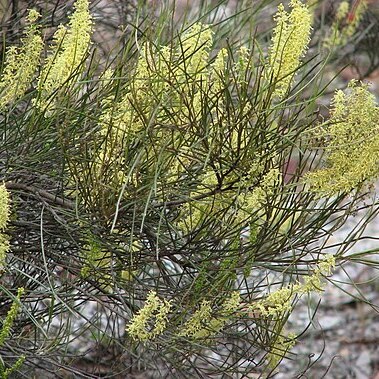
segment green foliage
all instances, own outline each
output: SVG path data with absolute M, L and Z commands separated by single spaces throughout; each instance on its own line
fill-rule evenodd
M 5 318 L 2 322 L 0 333 L 0 346 L 3 346 L 7 339 L 10 339 L 11 329 L 13 326 L 16 318 L 20 310 L 20 299 L 24 292 L 24 288 L 19 288 L 16 297 L 13 301 L 11 306 Z M 9 377 L 12 372 L 17 371 L 22 365 L 25 359 L 25 355 L 21 355 L 17 360 L 11 367 L 7 368 L 6 367 L 3 362 L 4 361 L 0 362 L 0 372 L 1 378 L 5 379 Z
M 88 1 L 77 0 L 67 25 L 56 29 L 52 44 L 45 41 L 44 60 L 36 49 L 29 51 L 24 41 L 43 35 L 36 23 L 28 24 L 20 48 L 7 48 L 0 88 L 14 88 L 2 94 L 0 167 L 7 190 L 12 193 L 12 221 L 0 225 L 12 235 L 1 284 L 5 290 L 2 300 L 6 302 L 12 289 L 21 285 L 26 289 L 20 323 L 15 324 L 17 298 L 6 317 L 0 337 L 5 355 L 20 357 L 2 376 L 33 366 L 97 378 L 97 371 L 86 372 L 75 359 L 94 350 L 82 351 L 89 341 L 114 352 L 109 377 L 140 369 L 171 377 L 272 375 L 297 341 L 286 322 L 303 297 L 321 295 L 326 278 L 332 276 L 334 267 L 349 259 L 348 249 L 359 236 L 348 236 L 334 256 L 326 247 L 329 239 L 357 209 L 370 208 L 369 218 L 378 212 L 377 204 L 362 204 L 368 184 L 377 178 L 377 105 L 367 86 L 354 82 L 346 92 L 339 90 L 333 100 L 329 119 L 324 122 L 316 110 L 318 99 L 329 91 L 323 74 L 337 51 L 324 52 L 325 35 L 316 32 L 316 16 L 304 1 L 291 0 L 287 6 L 280 5 L 272 23 L 265 22 L 254 34 L 259 19 L 272 9 L 273 1 L 256 1 L 248 9 L 242 0 L 229 18 L 218 19 L 224 2 L 213 6 L 203 1 L 196 15 L 170 17 L 171 7 L 150 13 L 143 6 L 109 57 L 104 57 L 90 41 L 95 28 Z M 9 340 L 10 328 L 19 328 L 13 340 Z M 18 78 L 17 92 L 10 72 Z M 363 155 L 357 141 L 364 141 Z M 44 62 L 38 73 L 36 62 Z

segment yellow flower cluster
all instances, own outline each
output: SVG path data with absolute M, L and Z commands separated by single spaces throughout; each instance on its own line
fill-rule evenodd
M 198 23 L 192 26 L 183 36 L 179 49 L 173 46 L 154 46 L 150 43 L 146 43 L 141 47 L 137 65 L 127 92 L 114 107 L 106 109 L 101 119 L 101 125 L 106 129 L 110 124 L 122 135 L 133 135 L 142 129 L 146 121 L 154 113 L 159 102 L 168 107 L 160 110 L 155 116 L 161 123 L 173 122 L 172 117 L 179 125 L 189 120 L 183 116 L 183 106 L 185 102 L 190 100 L 189 96 L 199 92 L 195 83 L 201 83 L 201 78 L 205 80 L 208 75 L 205 69 L 208 64 L 209 56 L 209 49 L 212 44 L 212 32 L 209 26 Z M 220 69 L 223 52 L 214 68 L 216 70 Z M 200 99 L 195 96 L 191 99 L 199 104 Z M 170 77 L 171 84 L 167 83 Z M 112 98 L 108 102 L 112 103 Z
M 210 74 L 210 82 L 212 83 L 211 90 L 216 96 L 220 91 L 221 91 L 225 84 L 224 83 L 224 77 L 228 55 L 227 49 L 223 48 L 218 53 L 214 62 L 211 67 Z
M 129 90 L 115 105 L 112 98 L 107 98 L 102 102 L 102 106 L 105 110 L 100 118 L 100 128 L 102 135 L 109 135 L 110 139 L 107 144 L 112 148 L 121 146 L 123 138 L 133 136 L 143 128 L 143 118 L 139 116 L 139 112 L 144 114 L 148 118 L 151 110 L 147 103 L 152 100 L 151 84 L 160 82 L 162 79 L 157 78 L 157 73 L 154 67 L 152 52 L 153 47 L 149 44 L 145 44 L 141 49 L 141 52 L 134 75 L 135 79 L 131 83 Z M 116 150 L 114 155 L 118 155 L 119 151 Z M 138 107 L 138 111 L 134 108 Z
M 198 308 L 180 329 L 177 336 L 184 337 L 188 337 L 192 339 L 207 339 L 215 335 L 221 331 L 232 317 L 235 316 L 240 304 L 240 295 L 238 291 L 234 291 L 218 308 L 217 313 L 213 310 L 211 301 L 203 300 Z M 163 300 L 159 299 L 155 292 L 153 291 L 148 294 L 144 307 L 132 318 L 126 329 L 132 340 L 145 342 L 153 339 L 164 332 L 167 326 L 168 319 L 168 315 L 172 307 L 171 301 Z
M 184 325 L 182 330 L 180 331 L 179 336 L 190 337 L 196 339 L 200 338 L 204 338 L 208 336 L 210 332 L 209 327 L 209 322 L 212 318 L 211 313 L 212 313 L 212 309 L 210 301 L 203 300 L 198 309 L 190 318 Z
M 335 266 L 335 257 L 332 255 L 326 255 L 316 267 L 312 275 L 304 278 L 304 282 L 286 286 L 271 293 L 267 297 L 260 301 L 249 305 L 245 311 L 257 314 L 257 317 L 270 317 L 279 319 L 292 310 L 292 303 L 296 296 L 301 296 L 315 291 L 319 292 L 323 291 L 323 278 L 332 274 L 333 269 Z M 274 333 L 276 333 L 275 340 L 266 358 L 268 368 L 273 369 L 278 365 L 288 350 L 294 346 L 296 341 L 295 335 L 291 334 L 284 336 L 282 332 L 283 326 L 277 323 Z
M 294 293 L 293 286 L 288 286 L 290 287 L 285 287 L 277 290 L 270 294 L 263 300 L 253 305 L 254 309 L 260 312 L 260 315 L 267 317 L 270 316 L 276 316 L 287 312 L 291 310 L 291 303 L 294 297 Z
M 291 85 L 295 73 L 300 64 L 300 60 L 306 53 L 310 39 L 310 34 L 312 27 L 312 15 L 308 8 L 299 0 L 290 0 L 291 13 L 285 11 L 283 4 L 278 5 L 278 11 L 275 17 L 276 25 L 273 35 L 269 56 L 267 72 L 267 76 L 269 80 L 274 80 L 275 86 L 274 95 L 281 99 L 285 94 Z
M 295 289 L 298 294 L 303 294 L 310 293 L 314 291 L 318 292 L 322 292 L 324 284 L 323 283 L 323 278 L 331 275 L 335 266 L 335 257 L 332 255 L 327 255 L 317 266 L 312 275 L 308 276 L 304 278 L 304 283 L 300 285 L 295 286 Z
M 345 21 L 349 11 L 350 7 L 349 1 L 343 1 L 339 4 L 335 17 L 335 21 L 337 21 L 339 25 L 340 24 L 344 21 Z
M 363 183 L 375 180 L 379 174 L 379 110 L 374 96 L 368 91 L 367 86 L 351 81 L 347 93 L 339 90 L 335 93 L 330 120 L 321 127 L 321 137 L 326 137 L 329 141 L 325 149 L 326 167 L 307 174 L 306 178 L 311 190 L 321 196 L 328 196 L 342 192 L 348 193 L 357 188 Z
M 10 210 L 9 205 L 10 202 L 9 193 L 6 188 L 4 184 L 0 186 L 0 230 L 3 231 L 6 227 L 9 220 L 9 214 Z
M 331 35 L 327 36 L 324 41 L 324 46 L 327 48 L 331 48 L 346 45 L 349 39 L 353 36 L 357 29 L 367 8 L 367 0 L 360 0 L 357 4 L 354 9 L 350 7 L 349 1 L 342 1 L 338 6 L 334 21 L 331 28 Z
M 73 74 L 78 74 L 79 66 L 82 64 L 89 47 L 91 39 L 92 25 L 92 19 L 89 10 L 89 0 L 77 0 L 74 5 L 75 10 L 70 18 L 69 29 L 61 24 L 54 35 L 54 44 L 51 48 L 50 56 L 46 60 L 43 68 L 38 80 L 38 86 L 39 96 L 36 100 L 35 104 L 41 109 L 53 107 L 49 102 L 49 97 L 65 83 L 70 80 Z
M 5 187 L 5 185 L 1 185 L 0 188 L 0 269 L 5 263 L 6 254 L 9 250 L 10 245 L 9 244 L 9 238 L 4 232 L 8 222 L 9 221 L 10 203 L 9 193 Z
M 261 301 L 254 303 L 249 306 L 249 311 L 258 311 L 260 315 L 265 317 L 274 316 L 280 316 L 292 309 L 292 303 L 296 295 L 301 295 L 310 293 L 315 291 L 318 292 L 323 292 L 323 278 L 332 274 L 332 271 L 335 266 L 335 257 L 332 255 L 326 255 L 316 267 L 313 274 L 304 278 L 304 283 L 299 283 L 281 288 L 273 292 Z
M 181 45 L 181 54 L 184 59 L 179 66 L 180 71 L 179 75 L 183 75 L 183 77 L 187 75 L 196 75 L 202 72 L 207 67 L 209 56 L 209 49 L 211 48 L 213 41 L 212 37 L 213 33 L 209 25 L 204 25 L 200 23 L 196 23 L 186 32 L 182 38 Z
M 240 305 L 240 295 L 238 291 L 234 291 L 222 304 L 216 316 L 212 316 L 212 310 L 211 301 L 203 300 L 199 308 L 189 319 L 183 326 L 178 336 L 189 337 L 193 339 L 207 339 L 214 336 L 222 330 L 231 318 L 234 316 Z
M 22 38 L 20 47 L 11 46 L 7 50 L 5 60 L 5 66 L 0 83 L 0 110 L 4 109 L 8 104 L 15 101 L 25 94 L 26 91 L 30 86 L 40 62 L 40 57 L 43 47 L 43 41 L 39 30 L 35 23 L 40 16 L 38 12 L 34 10 L 30 10 L 27 19 L 27 25 L 24 38 Z
M 183 35 L 179 50 L 174 47 L 163 46 L 159 47 L 146 43 L 142 46 L 133 78 L 126 93 L 115 106 L 105 111 L 101 118 L 101 124 L 104 129 L 110 125 L 117 130 L 120 137 L 134 135 L 141 130 L 146 122 L 156 110 L 159 101 L 167 102 L 171 109 L 169 113 L 163 109 L 154 116 L 161 122 L 167 122 L 168 117 L 172 123 L 172 116 L 179 125 L 188 121 L 189 114 L 184 115 L 183 104 L 185 98 L 192 93 L 193 109 L 200 111 L 201 99 L 196 94 L 200 95 L 200 91 L 196 87 L 196 83 L 200 83 L 202 78 L 206 79 L 206 68 L 209 58 L 209 49 L 212 44 L 212 33 L 210 26 L 196 23 Z M 168 85 L 168 79 L 172 76 L 172 84 Z
M 239 49 L 238 53 L 239 53 L 238 59 L 235 64 L 235 70 L 237 82 L 241 84 L 247 84 L 247 80 L 246 75 L 248 75 L 250 71 L 251 67 L 251 54 L 250 50 L 246 47 L 242 45 Z
M 161 300 L 153 290 L 148 295 L 144 306 L 132 319 L 126 328 L 126 330 L 132 339 L 136 341 L 140 341 L 144 342 L 153 339 L 164 332 L 168 320 L 167 317 L 171 309 L 171 302 L 166 300 Z
M 179 337 L 187 337 L 195 340 L 199 339 L 206 340 L 218 334 L 227 324 L 232 319 L 240 316 L 241 314 L 258 313 L 259 317 L 280 317 L 291 310 L 292 302 L 296 295 L 301 295 L 315 291 L 322 291 L 322 278 L 331 274 L 335 264 L 335 258 L 329 254 L 318 264 L 311 276 L 306 278 L 303 284 L 300 283 L 282 288 L 270 294 L 264 299 L 243 308 L 239 291 L 235 291 L 219 306 L 214 306 L 210 300 L 203 300 L 197 309 L 183 325 L 178 333 Z M 153 290 L 148 295 L 145 304 L 132 319 L 126 329 L 133 340 L 144 342 L 153 339 L 164 332 L 167 326 L 168 316 L 172 307 L 171 301 L 161 300 Z M 285 342 L 278 337 L 277 343 L 272 352 L 276 356 L 276 351 Z

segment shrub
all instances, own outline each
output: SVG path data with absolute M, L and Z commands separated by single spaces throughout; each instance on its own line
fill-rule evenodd
M 321 293 L 335 266 L 355 257 L 347 253 L 354 240 L 351 235 L 332 253 L 327 248 L 328 239 L 358 209 L 369 210 L 363 221 L 377 213 L 377 205 L 362 203 L 378 173 L 377 128 L 378 108 L 366 85 L 353 81 L 346 92 L 338 90 L 332 101 L 330 118 L 323 122 L 316 109 L 317 99 L 326 93 L 323 74 L 329 61 L 320 42 L 320 56 L 311 40 L 325 41 L 312 27 L 313 9 L 299 0 L 278 7 L 270 40 L 265 31 L 249 34 L 249 22 L 264 14 L 271 2 L 258 2 L 247 12 L 237 8 L 235 15 L 216 23 L 221 4 L 208 11 L 205 4 L 196 20 L 191 18 L 167 25 L 169 9 L 136 25 L 113 60 L 104 59 L 90 42 L 94 23 L 87 0 L 77 0 L 67 26 L 59 26 L 51 44 L 43 49 L 42 32 L 36 23 L 37 13 L 31 9 L 21 46 L 7 48 L 1 79 L 1 166 L 4 183 L 3 203 L 8 205 L 8 190 L 12 199 L 10 221 L 1 225 L 11 236 L 2 278 L 3 302 L 10 303 L 15 288 L 25 288 L 19 314 L 2 323 L 7 336 L 15 336 L 0 348 L 5 363 L 14 370 L 42 369 L 45 376 L 52 369 L 92 378 L 100 374 L 101 364 L 86 369 L 80 357 L 93 355 L 102 348 L 112 352 L 112 362 L 102 360 L 110 377 L 141 369 L 169 377 L 240 375 L 256 373 L 270 378 L 284 358 L 289 356 L 299 337 L 288 330 L 286 323 L 299 301 Z M 350 29 L 338 43 L 354 36 Z

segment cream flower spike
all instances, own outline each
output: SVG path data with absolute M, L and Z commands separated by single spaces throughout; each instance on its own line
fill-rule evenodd
M 277 13 L 275 16 L 276 26 L 273 34 L 268 63 L 267 72 L 268 80 L 273 79 L 275 84 L 274 97 L 282 98 L 292 84 L 295 73 L 301 62 L 301 58 L 306 54 L 310 40 L 310 34 L 312 27 L 312 15 L 307 6 L 299 0 L 290 0 L 291 13 L 285 11 L 283 4 L 279 4 Z
M 39 96 L 35 103 L 40 109 L 44 109 L 55 104 L 48 99 L 61 85 L 69 80 L 72 75 L 82 62 L 87 52 L 91 42 L 91 37 L 93 26 L 92 18 L 89 12 L 89 0 L 77 0 L 74 6 L 75 11 L 70 18 L 69 29 L 62 25 L 59 26 L 54 36 L 55 43 L 52 47 L 50 55 L 46 60 L 38 81 L 38 86 Z
M 27 25 L 24 38 L 22 38 L 20 47 L 11 46 L 7 50 L 5 62 L 5 68 L 0 83 L 0 110 L 4 109 L 8 104 L 13 102 L 22 97 L 30 86 L 40 62 L 40 57 L 43 47 L 43 43 L 40 31 L 35 23 L 40 16 L 38 12 L 32 9 L 27 16 Z

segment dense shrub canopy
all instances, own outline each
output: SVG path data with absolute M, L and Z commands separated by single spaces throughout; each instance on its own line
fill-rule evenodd
M 59 369 L 59 378 L 70 372 L 81 377 L 98 377 L 99 365 L 87 369 L 79 358 L 86 354 L 96 361 L 95 350 L 112 351 L 112 361 L 108 363 L 108 376 L 124 376 L 141 368 L 155 377 L 245 376 L 252 373 L 270 378 L 299 339 L 286 324 L 297 303 L 320 295 L 335 266 L 355 257 L 347 253 L 354 240 L 354 232 L 334 250 L 328 249 L 328 239 L 357 209 L 368 209 L 367 219 L 376 214 L 377 204 L 362 203 L 378 173 L 378 107 L 367 86 L 354 80 L 346 91 L 337 90 L 331 103 L 330 116 L 324 121 L 317 111 L 317 100 L 334 86 L 325 83 L 324 74 L 337 55 L 333 49 L 353 40 L 365 9 L 363 5 L 354 10 L 357 16 L 346 31 L 341 23 L 350 9 L 343 1 L 329 27 L 318 29 L 317 2 L 292 0 L 278 7 L 269 31 L 251 25 L 273 7 L 273 1 L 259 1 L 247 10 L 243 1 L 233 11 L 227 3 L 214 6 L 203 3 L 196 17 L 191 14 L 177 22 L 170 7 L 148 11 L 141 6 L 114 50 L 105 56 L 91 40 L 97 23 L 87 0 L 76 0 L 66 24 L 58 26 L 51 41 L 43 41 L 43 11 L 29 10 L 20 44 L 7 47 L 0 80 L 1 138 L 1 170 L 4 186 L 0 187 L 0 257 L 3 269 L 1 283 L 3 308 L 0 340 L 3 376 L 40 369 L 47 378 L 49 371 Z M 235 12 L 220 21 L 221 9 Z

